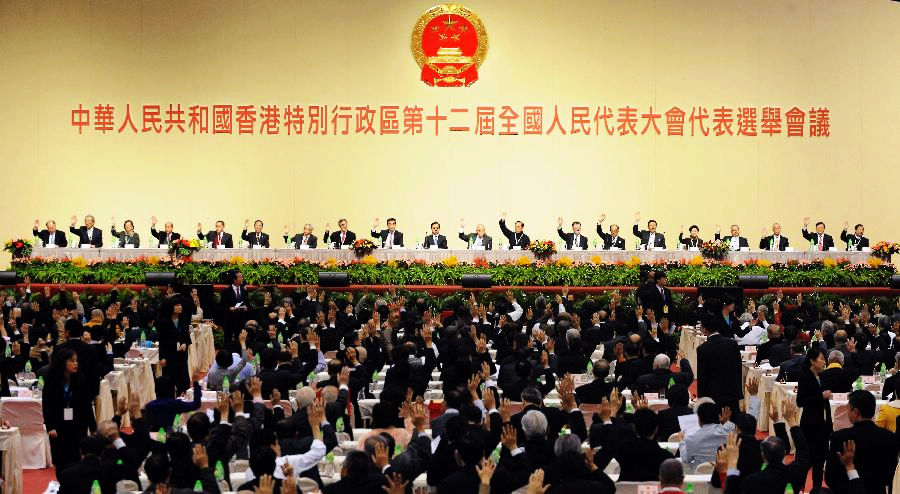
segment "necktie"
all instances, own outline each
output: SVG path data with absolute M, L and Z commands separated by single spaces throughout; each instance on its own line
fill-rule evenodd
M 236 296 L 236 300 L 240 300 L 240 291 L 239 287 L 235 286 L 234 288 Z
M 392 244 L 393 232 L 389 232 L 388 237 L 388 248 L 392 248 Z
M 171 234 L 167 234 L 166 239 L 166 244 L 170 244 L 171 242 Z
M 217 246 L 221 244 L 222 242 L 222 235 L 223 234 L 219 233 L 216 238 L 217 238 L 216 244 Z
M 580 244 L 579 236 L 577 234 L 574 236 L 573 243 L 573 247 L 578 247 Z
M 818 249 L 819 251 L 823 251 L 824 250 L 823 241 L 823 236 L 820 234 L 818 238 Z
M 302 244 L 305 245 L 307 244 L 307 241 L 308 237 L 304 235 L 303 237 Z
M 88 229 L 87 232 L 89 242 L 89 244 L 91 240 L 92 242 L 92 229 Z
M 346 233 L 344 232 L 342 232 L 341 235 L 341 244 L 344 244 L 345 242 Z
M 261 234 L 257 233 L 256 238 L 256 243 L 259 244 L 260 244 L 260 235 Z

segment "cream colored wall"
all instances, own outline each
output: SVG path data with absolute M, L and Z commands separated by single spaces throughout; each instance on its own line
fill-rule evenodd
M 345 215 L 356 232 L 367 232 L 374 217 L 396 216 L 407 235 L 420 238 L 434 218 L 443 222 L 445 233 L 454 235 L 460 218 L 488 224 L 489 233 L 498 234 L 497 220 L 502 210 L 524 220 L 532 238 L 555 237 L 556 217 L 582 220 L 590 232 L 599 213 L 629 229 L 635 209 L 660 221 L 660 229 L 676 236 L 679 224 L 697 223 L 708 237 L 716 224 L 740 223 L 754 243 L 762 227 L 780 220 L 790 238 L 798 240 L 803 215 L 824 220 L 836 235 L 843 220 L 866 223 L 870 239 L 900 239 L 896 205 L 891 194 L 899 180 L 900 103 L 900 4 L 883 0 L 814 0 L 644 2 L 594 1 L 468 1 L 465 5 L 480 15 L 488 30 L 491 46 L 476 85 L 463 89 L 426 87 L 408 49 L 412 24 L 432 2 L 401 1 L 191 2 L 169 1 L 7 1 L 0 2 L 0 162 L 6 182 L 0 237 L 27 236 L 35 218 L 52 218 L 67 226 L 70 215 L 96 214 L 99 225 L 108 230 L 110 217 L 135 219 L 139 233 L 146 236 L 153 213 L 184 233 L 223 217 L 229 231 L 238 234 L 244 218 L 264 218 L 271 233 L 312 221 L 320 234 L 324 223 Z M 637 106 L 640 110 L 698 106 L 829 106 L 832 122 L 830 139 L 653 137 L 491 136 L 460 135 L 307 137 L 267 136 L 78 134 L 69 121 L 73 106 L 108 102 L 123 110 L 126 103 L 239 104 L 389 104 L 472 108 L 477 105 Z

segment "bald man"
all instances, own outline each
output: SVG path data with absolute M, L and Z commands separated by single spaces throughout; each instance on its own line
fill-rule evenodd
M 789 239 L 781 234 L 781 225 L 777 222 L 772 225 L 772 235 L 768 235 L 767 229 L 763 228 L 762 233 L 762 237 L 759 244 L 759 248 L 762 250 L 779 251 L 785 251 L 788 246 L 789 248 Z
M 164 228 L 161 232 L 156 229 L 157 219 L 154 215 L 151 218 L 151 235 L 156 238 L 160 246 L 167 246 L 172 242 L 181 238 L 180 234 L 173 231 L 173 222 L 166 222 Z
M 485 226 L 481 224 L 476 225 L 475 233 L 465 234 L 465 224 L 463 219 L 461 219 L 459 233 L 460 240 L 467 241 L 469 249 L 480 250 L 492 250 L 492 238 L 485 233 Z
M 38 220 L 36 218 L 33 229 L 33 236 L 38 237 L 45 247 L 67 247 L 67 241 L 66 236 L 63 232 L 57 231 L 55 220 L 48 220 L 46 223 L 46 229 L 38 231 L 40 225 Z

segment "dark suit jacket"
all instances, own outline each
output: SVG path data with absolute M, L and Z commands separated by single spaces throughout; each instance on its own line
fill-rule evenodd
M 690 415 L 695 412 L 690 406 L 671 406 L 658 412 L 659 422 L 659 428 L 657 432 L 657 437 L 658 441 L 667 441 L 670 435 L 681 430 L 678 417 L 684 415 Z
M 165 231 L 159 231 L 154 228 L 151 228 L 151 232 L 152 236 L 156 238 L 161 245 L 167 245 L 168 243 L 167 239 L 167 235 Z M 171 236 L 171 241 L 177 240 L 181 238 L 181 234 L 172 231 Z
M 117 244 L 120 248 L 127 244 L 133 245 L 139 249 L 140 245 L 139 235 L 134 231 L 130 237 L 123 231 L 118 233 L 114 227 L 111 230 L 111 234 L 113 238 L 117 239 Z
M 747 238 L 741 236 L 739 239 L 739 248 L 749 248 L 749 243 Z M 722 240 L 722 241 L 730 244 L 732 236 L 728 235 L 729 236 L 720 237 L 720 234 L 716 233 L 714 236 L 715 240 Z
M 800 426 L 808 437 L 813 440 L 813 444 L 827 445 L 828 435 L 833 429 L 830 402 L 822 396 L 824 389 L 809 370 L 804 370 L 798 382 L 797 404 L 803 411 L 800 421 Z
M 726 404 L 738 401 L 743 397 L 741 374 L 741 362 L 740 351 L 736 341 L 716 333 L 709 336 L 706 342 L 700 345 L 697 350 L 697 389 L 699 397 L 710 396 L 718 405 Z
M 343 244 L 341 241 L 341 231 L 339 230 L 329 234 L 327 230 L 323 237 L 328 239 L 330 243 L 337 245 L 339 247 L 342 245 L 351 245 L 356 241 L 356 236 L 354 232 L 347 230 Z
M 576 249 L 581 249 L 586 250 L 588 247 L 588 241 L 587 237 L 582 234 L 579 234 L 579 241 L 578 245 L 573 245 L 575 235 L 572 232 L 566 233 L 560 228 L 558 228 L 557 232 L 560 238 L 564 240 L 567 250 Z
M 33 236 L 38 236 L 45 246 L 52 240 L 53 244 L 59 247 L 65 247 L 68 245 L 67 242 L 66 235 L 62 232 L 58 230 L 55 231 L 51 240 L 51 235 L 48 230 L 44 229 L 39 232 L 37 229 L 33 229 Z
M 812 242 L 817 244 L 818 240 L 818 235 L 816 231 L 810 232 L 803 228 L 802 233 L 803 237 L 805 238 L 807 242 Z M 835 246 L 832 236 L 826 233 L 827 234 L 823 234 L 823 250 L 827 251 L 830 248 Z
M 645 292 L 641 294 L 641 302 L 645 308 L 653 308 L 657 320 L 661 319 L 664 314 L 668 314 L 666 307 L 670 312 L 673 308 L 673 304 L 670 290 L 664 286 L 661 294 L 658 285 L 653 285 L 646 288 Z
M 477 237 L 477 233 L 465 234 L 464 232 L 460 232 L 458 237 L 462 240 L 467 242 L 470 248 L 475 245 L 475 242 Z M 486 250 L 492 250 L 492 238 L 485 234 L 482 239 L 482 245 L 484 245 Z
M 661 448 L 657 442 L 651 439 L 639 438 L 621 444 L 614 456 L 620 465 L 621 471 L 618 481 L 653 481 L 659 479 L 659 465 L 667 459 L 673 458 L 672 454 Z
M 59 477 L 60 486 L 58 493 L 65 494 L 89 493 L 94 480 L 98 480 L 103 493 L 111 493 L 116 492 L 115 483 L 122 478 L 117 473 L 117 469 L 114 463 L 103 461 L 100 457 L 93 455 L 88 455 L 84 459 L 60 472 Z
M 91 239 L 88 238 L 87 229 L 85 226 L 75 227 L 70 227 L 70 232 L 78 236 L 79 238 L 79 245 L 90 244 L 98 248 L 103 246 L 102 231 L 94 225 Z
M 864 247 L 868 247 L 870 246 L 868 237 L 862 237 L 858 238 L 853 234 L 848 235 L 847 230 L 843 230 L 840 236 L 841 241 L 847 244 L 847 250 L 855 250 L 860 251 Z M 854 244 L 850 245 L 851 240 Z
M 744 493 L 749 494 L 761 493 L 784 492 L 788 483 L 793 484 L 794 492 L 799 492 L 805 486 L 807 473 L 810 466 L 810 450 L 804 435 L 799 427 L 792 427 L 791 432 L 796 450 L 795 458 L 790 465 L 780 464 L 768 464 L 765 469 L 745 476 L 742 480 L 739 476 L 727 476 L 725 494 L 733 494 Z M 838 465 L 843 472 L 843 465 Z M 745 453 L 741 450 L 741 456 Z
M 524 250 L 528 248 L 530 244 L 530 239 L 526 233 L 517 234 L 507 228 L 505 221 L 501 219 L 499 222 L 500 229 L 503 234 L 509 241 L 510 248 L 517 246 L 521 247 Z
M 246 289 L 243 285 L 239 288 L 240 296 L 236 295 L 233 285 L 229 283 L 220 293 L 220 301 L 224 311 L 230 307 L 234 307 L 238 301 L 243 301 L 245 305 L 249 305 L 248 293 Z
M 579 403 L 590 404 L 600 404 L 604 397 L 608 398 L 614 386 L 613 383 L 608 383 L 601 379 L 595 379 L 594 381 L 577 387 L 574 392 Z
M 885 492 L 885 487 L 891 485 L 897 463 L 898 449 L 897 443 L 893 433 L 878 426 L 869 419 L 855 423 L 852 427 L 836 431 L 832 434 L 830 450 L 827 457 L 825 481 L 835 492 L 847 492 L 849 488 L 845 469 L 839 459 L 838 452 L 842 452 L 844 443 L 849 440 L 854 440 L 856 445 L 856 451 L 854 463 L 867 493 Z
M 834 393 L 848 393 L 852 391 L 852 383 L 855 378 L 852 374 L 842 367 L 827 368 L 821 373 L 820 377 L 823 389 L 832 391 Z
M 241 235 L 242 240 L 247 241 L 251 247 L 255 245 L 260 245 L 266 248 L 270 247 L 269 239 L 269 235 L 260 231 L 259 240 L 257 240 L 257 236 L 255 231 L 248 234 L 248 230 L 244 229 Z
M 437 243 L 436 244 L 438 249 L 447 249 L 448 245 L 446 236 L 442 235 L 438 235 Z M 429 249 L 431 245 L 435 245 L 435 240 L 433 235 L 429 233 L 429 234 L 424 237 L 423 246 L 424 248 Z
M 654 369 L 651 373 L 638 377 L 635 383 L 635 388 L 639 393 L 654 392 L 660 392 L 664 397 L 670 379 L 673 379 L 676 384 L 682 384 L 688 387 L 693 382 L 694 376 L 688 360 L 683 358 L 680 362 L 680 372 L 674 372 L 669 369 Z
M 215 249 L 217 233 L 213 230 L 204 235 L 198 231 L 198 238 L 212 244 Z M 232 235 L 228 233 L 222 232 L 222 244 L 227 248 L 233 248 L 233 242 Z
M 781 234 L 779 237 L 779 243 L 777 246 L 773 246 L 774 236 L 771 235 L 764 237 L 760 240 L 759 247 L 762 250 L 775 250 L 784 251 L 789 245 L 789 239 Z
M 649 241 L 650 236 L 650 232 L 646 230 L 640 230 L 636 223 L 633 227 L 633 234 L 637 237 L 641 239 L 641 245 L 647 245 Z M 663 234 L 655 231 L 655 237 L 654 245 L 649 247 L 666 248 L 665 238 Z
M 685 238 L 682 233 L 679 233 L 679 242 L 687 248 L 695 247 L 699 248 L 702 245 L 703 241 L 701 238 L 697 237 L 698 238 L 693 238 L 689 236 Z
M 372 237 L 381 239 L 381 248 L 386 247 L 386 242 L 389 234 L 389 230 L 385 229 L 380 231 L 380 232 L 372 229 L 370 233 Z M 403 233 L 399 231 L 395 230 L 394 232 L 392 244 L 394 246 L 404 246 Z
M 614 240 L 612 236 L 613 235 L 604 233 L 602 228 L 602 224 L 597 223 L 597 232 L 599 236 L 603 239 L 604 243 L 604 249 L 608 250 L 612 248 L 615 248 L 623 250 L 625 249 L 625 241 L 623 237 L 617 235 Z
M 298 250 L 303 243 L 303 233 L 298 233 L 291 240 L 291 241 L 295 249 L 296 247 Z M 317 244 L 317 236 L 310 234 L 307 238 L 307 245 L 312 249 L 316 248 Z M 285 242 L 289 241 L 288 240 L 288 235 L 283 236 Z

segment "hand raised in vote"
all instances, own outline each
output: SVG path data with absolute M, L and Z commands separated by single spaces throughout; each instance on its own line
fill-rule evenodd
M 200 232 L 202 231 L 202 224 L 198 222 L 197 227 L 197 231 Z
M 39 224 L 39 219 L 35 219 L 34 226 L 35 230 L 36 229 L 39 227 L 40 223 Z
M 249 227 L 250 222 L 249 219 L 245 219 L 244 223 L 244 227 L 245 229 Z
M 380 222 L 379 218 L 376 217 L 374 220 L 373 224 L 373 228 L 379 227 L 378 226 Z
M 157 224 L 157 218 L 156 216 L 152 216 L 151 219 L 151 225 L 154 226 Z
M 606 218 L 606 217 L 605 213 L 601 213 L 600 217 L 598 221 L 598 223 L 602 223 Z
M 642 214 L 638 211 L 636 212 L 635 213 L 635 222 L 640 221 L 641 215 Z
M 289 234 L 289 225 L 285 225 L 284 228 L 284 234 L 285 236 Z
M 564 218 L 560 217 L 558 219 L 558 225 L 561 227 L 563 224 L 563 219 Z
M 810 221 L 810 217 L 807 216 L 803 218 L 803 223 L 804 227 L 807 227 L 809 225 Z
M 77 217 L 73 215 L 71 218 L 71 226 L 75 226 L 77 222 Z

